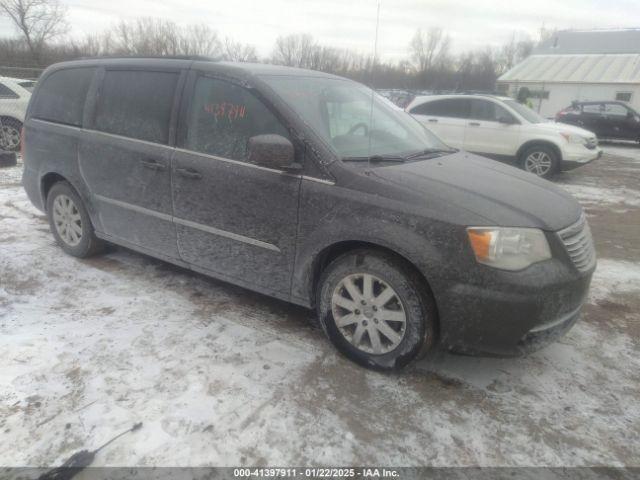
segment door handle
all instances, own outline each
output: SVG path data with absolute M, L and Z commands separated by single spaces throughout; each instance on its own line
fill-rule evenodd
M 438 123 L 438 119 L 434 119 L 432 118 L 427 120 L 429 121 L 427 122 L 434 123 Z
M 196 170 L 189 168 L 178 168 L 175 170 L 177 174 L 186 178 L 193 179 L 200 179 L 202 178 L 202 174 Z
M 141 160 L 140 162 L 144 168 L 147 168 L 153 170 L 161 171 L 166 169 L 166 165 L 163 164 L 153 159 L 149 159 L 147 160 Z
M 470 122 L 469 125 L 472 126 L 480 126 L 481 124 L 477 122 Z

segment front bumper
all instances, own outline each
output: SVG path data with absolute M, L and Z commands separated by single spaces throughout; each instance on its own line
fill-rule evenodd
M 444 347 L 459 353 L 502 356 L 519 356 L 543 347 L 566 333 L 578 320 L 583 305 L 586 300 L 594 267 L 582 274 L 563 261 L 552 259 L 532 266 L 520 272 L 488 271 L 488 267 L 477 275 L 470 274 L 470 281 L 456 283 L 438 295 L 437 300 L 440 316 L 440 337 Z
M 571 147 L 566 147 L 562 153 L 563 159 L 561 167 L 562 170 L 570 170 L 589 163 L 601 157 L 604 151 L 599 147 L 589 149 L 582 145 L 569 146 Z

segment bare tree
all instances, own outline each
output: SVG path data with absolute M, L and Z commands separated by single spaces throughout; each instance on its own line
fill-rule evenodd
M 445 34 L 441 28 L 434 28 L 429 29 L 426 33 L 419 29 L 415 33 L 409 45 L 411 58 L 418 72 L 424 72 L 437 65 L 441 65 L 447 62 L 449 53 L 450 44 L 450 40 L 449 36 Z
M 253 46 L 236 41 L 226 36 L 222 46 L 223 50 L 223 56 L 225 60 L 236 62 L 257 62 L 258 58 L 256 50 Z
M 293 35 L 281 36 L 277 38 L 275 47 L 272 56 L 272 61 L 277 64 L 302 68 L 309 68 L 311 65 L 312 52 L 316 45 L 312 36 L 308 34 L 291 34 Z
M 9 18 L 24 38 L 33 59 L 36 63 L 40 62 L 41 56 L 46 43 L 68 31 L 69 27 L 65 19 L 67 9 L 56 0 L 0 0 L 0 12 Z
M 508 70 L 529 56 L 533 49 L 534 43 L 530 38 L 526 37 L 520 40 L 516 40 L 516 35 L 514 31 L 509 41 L 500 49 L 497 61 L 498 73 L 501 74 Z
M 119 54 L 136 55 L 197 55 L 217 57 L 221 56 L 221 45 L 216 32 L 206 25 L 192 25 L 183 28 L 171 21 L 145 17 L 130 21 L 121 21 L 102 37 L 104 50 Z
M 180 46 L 178 54 L 207 56 L 217 58 L 223 56 L 223 47 L 218 37 L 218 33 L 206 24 L 201 24 L 197 25 L 192 25 L 185 28 L 178 32 L 180 39 Z

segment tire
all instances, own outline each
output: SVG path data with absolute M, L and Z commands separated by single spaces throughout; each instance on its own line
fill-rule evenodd
M 391 370 L 400 369 L 427 352 L 435 342 L 436 309 L 434 301 L 419 277 L 412 269 L 391 255 L 371 249 L 362 249 L 342 255 L 329 264 L 320 277 L 316 306 L 321 326 L 330 340 L 339 351 L 360 365 L 377 370 Z M 364 282 L 367 276 L 373 288 L 365 290 Z M 366 295 L 371 290 L 374 295 Z M 400 319 L 404 316 L 404 324 Z
M 63 250 L 70 255 L 81 258 L 86 258 L 102 251 L 104 247 L 104 242 L 97 238 L 88 213 L 80 197 L 68 182 L 58 182 L 51 187 L 47 197 L 47 214 L 51 230 L 56 241 Z
M 545 145 L 534 145 L 524 150 L 521 155 L 520 162 L 521 168 L 528 172 L 543 178 L 548 179 L 557 173 L 560 169 L 560 160 L 556 151 L 552 148 Z
M 0 150 L 11 151 L 19 151 L 20 149 L 21 135 L 22 123 L 16 119 L 10 118 L 4 118 L 0 120 L 1 124 L 0 137 Z

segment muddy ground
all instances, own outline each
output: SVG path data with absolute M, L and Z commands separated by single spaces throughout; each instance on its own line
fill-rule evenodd
M 599 265 L 583 318 L 564 339 L 523 359 L 471 358 L 438 351 L 398 375 L 369 372 L 340 357 L 311 322 L 311 312 L 119 248 L 87 261 L 65 256 L 54 244 L 45 217 L 31 206 L 19 184 L 20 167 L 0 171 L 0 466 L 56 466 L 80 448 L 93 448 L 140 420 L 144 428 L 117 441 L 98 455 L 93 465 L 129 466 L 278 465 L 401 465 L 562 466 L 585 465 L 640 466 L 640 147 L 608 145 L 603 159 L 558 177 L 555 182 L 572 192 L 586 207 L 599 255 Z

